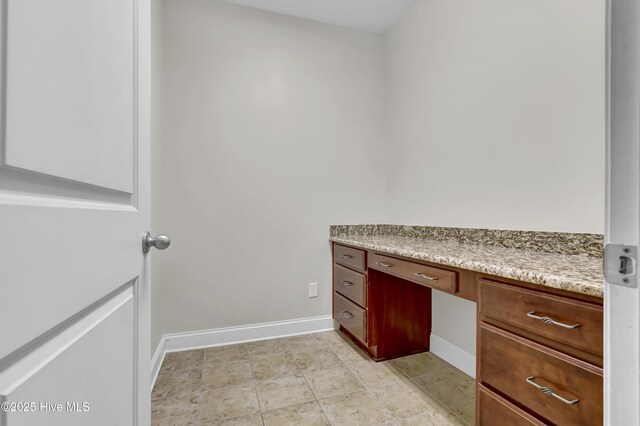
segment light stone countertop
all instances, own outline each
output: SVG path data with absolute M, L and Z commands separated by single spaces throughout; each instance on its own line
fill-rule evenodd
M 479 272 L 502 277 L 602 298 L 604 294 L 604 282 L 602 258 L 592 256 L 551 253 L 546 252 L 460 242 L 451 240 L 441 241 L 430 239 L 391 235 L 332 235 L 329 240 L 338 243 L 375 251 Z

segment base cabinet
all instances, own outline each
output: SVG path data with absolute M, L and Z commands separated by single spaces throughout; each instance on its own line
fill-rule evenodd
M 499 425 L 507 415 L 515 417 L 522 424 L 542 424 L 576 426 L 598 426 L 603 424 L 602 315 L 601 305 L 485 279 L 480 279 L 478 301 L 478 370 L 477 374 L 478 398 L 477 424 Z
M 333 243 L 333 315 L 343 330 L 377 362 L 430 350 L 432 290 L 442 291 L 477 303 L 477 391 L 476 424 L 489 426 L 516 425 L 597 426 L 603 423 L 603 305 L 601 299 L 543 287 L 458 268 L 454 268 Z
M 542 426 L 546 424 L 516 406 L 492 391 L 479 384 L 477 391 L 477 413 L 478 425 L 483 426 L 496 426 L 500 425 L 511 426 Z
M 374 360 L 380 361 L 430 350 L 431 317 L 431 288 L 413 283 L 396 276 L 367 267 L 369 252 L 336 244 L 333 253 L 333 317 L 340 325 L 341 329 L 369 353 Z

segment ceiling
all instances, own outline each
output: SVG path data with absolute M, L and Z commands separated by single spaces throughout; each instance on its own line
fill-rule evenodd
M 221 0 L 227 3 L 231 3 L 270 11 L 293 16 L 374 33 L 385 33 L 403 13 L 414 0 Z

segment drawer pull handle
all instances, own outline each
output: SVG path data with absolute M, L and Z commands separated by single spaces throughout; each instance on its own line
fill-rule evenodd
M 376 261 L 377 265 L 387 268 L 392 267 L 393 265 L 389 263 L 383 262 L 377 262 Z
M 432 277 L 427 275 L 423 273 L 417 272 L 419 273 L 415 273 L 414 275 L 421 278 L 432 281 L 436 281 L 439 279 L 436 277 Z
M 352 259 L 353 257 L 353 256 L 345 254 L 341 255 L 341 258 L 344 259 Z
M 543 316 L 538 316 L 535 311 L 527 312 L 527 316 L 534 319 L 539 320 L 547 324 L 551 324 L 554 325 L 568 329 L 575 329 L 579 327 L 580 327 L 580 323 L 576 324 L 570 325 L 559 322 L 556 321 L 549 317 Z
M 348 311 L 343 311 L 339 314 L 341 314 L 342 318 L 346 319 L 350 319 L 354 317 L 354 315 Z
M 339 282 L 344 286 L 351 286 L 355 285 L 351 282 L 347 280 L 343 280 Z
M 580 399 L 568 400 L 555 393 L 547 387 L 540 385 L 534 382 L 535 376 L 530 376 L 526 378 L 526 382 L 543 392 L 545 395 L 552 396 L 557 399 L 568 405 L 574 405 L 578 403 Z

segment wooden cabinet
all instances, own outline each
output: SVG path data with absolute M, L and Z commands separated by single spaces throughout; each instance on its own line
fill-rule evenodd
M 456 293 L 458 289 L 457 273 L 446 269 L 433 267 L 422 264 L 373 253 L 369 256 L 368 267 L 372 269 L 376 269 L 388 274 L 393 275 L 418 284 L 450 293 Z
M 479 382 L 492 388 L 554 424 L 563 425 L 602 425 L 603 415 L 602 401 L 603 378 L 601 369 L 541 345 L 487 324 L 482 323 L 480 327 Z M 488 408 L 481 405 L 481 411 Z
M 364 344 L 367 342 L 367 320 L 366 309 L 360 307 L 335 291 L 334 294 L 334 313 L 333 317 L 340 323 L 341 327 L 345 329 L 354 337 Z
M 367 275 L 349 269 L 338 264 L 334 264 L 333 283 L 335 291 L 340 293 L 365 309 L 368 305 L 367 294 Z
M 477 425 L 573 425 L 577 426 L 600 425 L 603 420 L 603 309 L 601 299 L 488 275 L 462 269 L 442 266 L 427 262 L 333 243 L 333 314 L 341 329 L 378 361 L 430 350 L 432 289 L 477 302 L 478 310 L 477 335 Z
M 340 323 L 340 328 L 349 335 L 377 361 L 393 358 L 429 350 L 431 326 L 431 289 L 367 268 L 367 257 L 377 256 L 369 252 L 334 243 L 333 256 L 334 260 L 333 271 L 333 318 Z
M 584 302 L 564 297 L 539 292 L 487 280 L 482 278 L 479 284 L 480 292 L 478 309 L 480 314 L 486 319 L 501 322 L 552 340 L 548 344 L 562 350 L 563 346 L 553 344 L 557 342 L 602 357 L 603 353 L 603 312 L 602 305 Z
M 603 412 L 602 330 L 603 324 L 602 306 L 592 302 L 574 299 L 492 280 L 485 277 L 479 280 L 478 309 L 478 366 L 477 379 L 479 397 L 482 389 L 490 389 L 495 395 L 546 424 L 586 426 L 603 424 Z M 478 399 L 477 424 L 497 424 L 503 417 L 502 411 L 495 411 L 496 402 L 484 396 Z
M 365 272 L 366 270 L 366 252 L 362 250 L 340 245 L 334 245 L 334 262 L 353 269 L 358 271 Z
M 477 399 L 476 404 L 483 407 L 479 414 L 477 421 L 479 426 L 495 426 L 499 425 L 518 426 L 544 426 L 544 423 L 498 395 L 482 385 L 478 385 L 477 392 Z
M 369 348 L 369 319 L 370 313 L 368 309 L 369 301 L 368 290 L 369 286 L 366 262 L 367 251 L 337 244 L 333 244 L 333 318 L 340 324 L 340 328 L 353 338 L 356 343 L 365 348 Z

